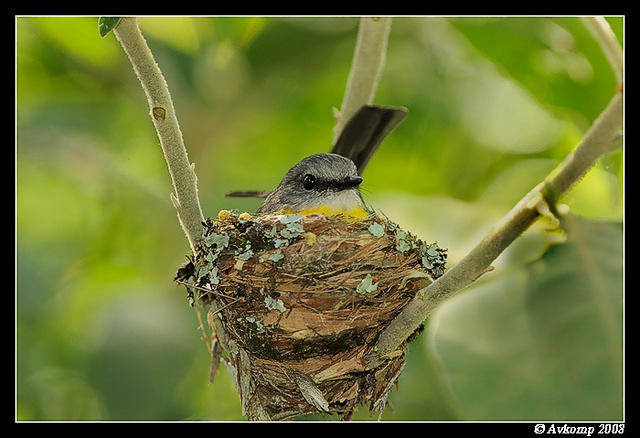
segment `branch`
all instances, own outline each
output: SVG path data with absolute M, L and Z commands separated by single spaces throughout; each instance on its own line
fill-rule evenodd
M 197 191 L 197 180 L 193 165 L 189 161 L 169 90 L 166 82 L 143 36 L 140 31 L 135 17 L 123 17 L 113 30 L 129 59 L 137 76 L 141 83 L 147 98 L 153 122 L 166 160 L 173 184 L 174 190 L 171 194 L 171 199 L 177 211 L 178 218 L 193 251 L 197 240 L 201 238 L 203 217 Z
M 604 17 L 583 17 L 583 21 L 591 31 L 600 44 L 601 47 L 612 67 L 615 73 L 618 83 L 622 83 L 623 70 L 622 72 L 623 62 L 623 56 L 622 49 L 617 39 L 610 26 Z
M 339 112 L 334 109 L 336 124 L 334 128 L 334 145 L 345 125 L 358 110 L 364 105 L 372 103 L 380 76 L 385 63 L 387 44 L 391 23 L 391 17 L 382 18 L 362 17 L 360 23 L 352 64 L 341 108 Z
M 428 286 L 420 290 L 416 296 L 380 335 L 374 348 L 365 360 L 368 367 L 374 367 L 381 363 L 387 355 L 392 354 L 419 326 L 435 307 L 452 293 L 464 288 L 490 269 L 493 261 L 541 215 L 547 215 L 555 209 L 555 201 L 586 173 L 597 161 L 601 156 L 612 151 L 611 143 L 619 132 L 622 124 L 622 93 L 617 93 L 606 108 L 594 122 L 576 149 L 564 160 L 562 164 L 541 183 L 525 196 L 475 248 L 441 277 Z

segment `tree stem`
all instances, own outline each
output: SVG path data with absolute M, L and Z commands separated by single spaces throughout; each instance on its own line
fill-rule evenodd
M 612 151 L 610 144 L 622 127 L 622 93 L 617 93 L 605 109 L 595 121 L 575 150 L 565 159 L 561 165 L 530 192 L 492 229 L 476 247 L 441 277 L 431 284 L 419 291 L 415 297 L 380 335 L 375 347 L 366 359 L 367 367 L 374 367 L 381 363 L 387 355 L 394 352 L 419 326 L 437 305 L 453 293 L 464 288 L 490 269 L 491 263 L 542 214 L 547 214 L 555 208 L 552 204 L 590 169 L 602 155 Z
M 189 161 L 169 90 L 166 82 L 139 28 L 136 17 L 123 17 L 113 31 L 128 57 L 147 97 L 151 117 L 158 135 L 175 191 L 171 193 L 171 199 L 177 211 L 178 219 L 186 235 L 192 250 L 194 250 L 196 241 L 201 238 L 203 217 L 197 191 L 197 179 L 193 165 Z
M 608 23 L 604 17 L 583 17 L 583 21 L 591 31 L 600 44 L 601 47 L 612 67 L 615 73 L 618 83 L 621 83 L 623 78 L 623 54 L 622 49 L 616 37 Z
M 380 18 L 362 17 L 360 21 L 358 35 L 351 68 L 341 109 L 336 114 L 336 124 L 334 128 L 334 145 L 340 135 L 345 125 L 358 110 L 364 105 L 372 103 L 380 76 L 384 67 L 386 56 L 387 45 L 391 24 L 391 17 Z

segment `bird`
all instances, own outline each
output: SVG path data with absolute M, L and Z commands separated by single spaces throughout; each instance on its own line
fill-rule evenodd
M 356 166 L 352 160 L 341 155 L 329 153 L 319 153 L 310 156 L 295 164 L 285 175 L 277 187 L 269 193 L 264 202 L 255 213 L 260 214 L 269 213 L 298 214 L 307 215 L 317 213 L 328 215 L 336 215 L 341 214 L 352 217 L 365 217 L 371 214 L 364 202 L 358 188 L 363 179 L 358 175 Z
M 407 115 L 408 111 L 403 107 L 363 105 L 348 122 L 329 153 L 317 153 L 303 159 L 291 167 L 273 191 L 235 191 L 225 195 L 231 197 L 255 197 L 266 198 L 255 214 L 295 214 L 308 215 L 312 214 L 339 215 L 356 218 L 369 217 L 373 212 L 365 203 L 358 188 L 363 180 L 362 173 L 381 143 Z

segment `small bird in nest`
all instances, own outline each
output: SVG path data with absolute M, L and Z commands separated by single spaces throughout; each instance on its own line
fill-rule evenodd
M 370 216 L 373 212 L 367 207 L 362 198 L 359 187 L 363 180 L 361 174 L 383 140 L 407 116 L 407 108 L 397 107 L 365 105 L 347 123 L 330 153 L 320 153 L 309 156 L 292 166 L 275 189 L 270 192 L 248 191 L 236 191 L 225 195 L 231 197 L 256 197 L 267 198 L 255 213 L 260 214 L 274 213 L 289 214 L 295 213 L 305 215 L 320 213 L 327 215 L 340 215 L 357 218 Z

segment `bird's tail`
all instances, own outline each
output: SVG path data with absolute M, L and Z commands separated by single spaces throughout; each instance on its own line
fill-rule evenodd
M 360 175 L 385 137 L 407 116 L 408 109 L 401 107 L 366 105 L 360 108 L 356 114 L 349 120 L 330 152 L 350 158 L 355 164 Z

